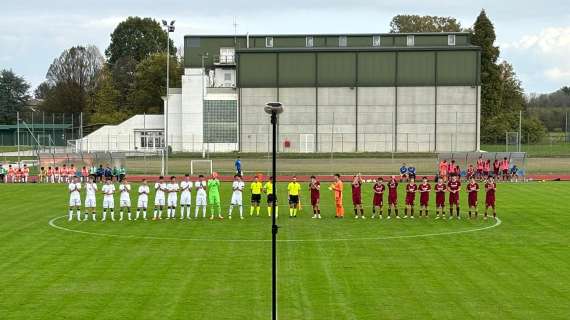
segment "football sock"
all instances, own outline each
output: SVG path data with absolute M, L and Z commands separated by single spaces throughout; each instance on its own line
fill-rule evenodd
M 396 207 L 395 212 L 395 216 L 398 216 L 398 210 Z
M 388 208 L 388 216 L 391 216 L 391 208 Z
M 76 216 L 78 221 L 81 221 L 81 211 L 79 210 L 76 211 Z
M 102 220 L 106 220 L 106 217 L 107 213 L 105 208 L 103 211 Z
M 206 216 L 206 206 L 202 206 L 202 217 L 205 218 Z
M 449 212 L 450 217 L 453 217 L 453 209 L 454 208 L 450 207 Z
M 233 206 L 234 205 L 230 204 L 228 212 L 228 215 L 231 217 L 233 209 Z
M 127 212 L 128 220 L 132 220 L 131 211 L 129 207 Z
M 414 208 L 413 207 L 409 210 L 411 210 L 411 215 L 413 218 L 414 214 Z
M 116 221 L 115 220 L 114 210 L 112 210 L 110 211 L 111 219 L 112 221 Z
M 139 219 L 140 215 L 140 209 L 137 209 L 136 213 L 135 220 Z
M 240 217 L 243 217 L 243 207 L 241 204 L 239 207 Z M 259 214 L 259 206 L 258 208 L 258 216 Z
M 181 215 L 180 219 L 184 219 L 185 215 L 184 213 L 185 209 L 185 205 L 181 205 L 181 207 L 180 211 Z
M 96 213 L 94 212 L 90 215 L 92 216 L 92 220 L 95 221 L 96 221 Z
M 456 214 L 458 218 L 460 215 L 460 208 L 458 207 L 456 207 Z
M 289 210 L 289 214 L 292 218 L 293 214 L 293 210 L 291 207 Z
M 89 216 L 89 214 L 90 213 L 86 212 L 84 214 L 84 220 L 88 220 Z
M 162 209 L 160 209 L 158 214 L 158 218 L 161 219 L 162 219 Z
M 260 206 L 256 207 L 256 215 L 259 216 L 260 212 L 260 207 L 258 207 Z
M 119 214 L 119 218 L 121 222 L 123 219 L 123 210 L 120 210 Z
M 251 208 L 250 206 L 250 216 L 253 216 L 254 209 L 253 205 Z
M 279 215 L 279 208 L 277 205 L 275 208 L 275 214 L 277 218 Z
M 271 216 L 272 212 L 272 207 L 270 206 L 267 207 L 268 216 Z
M 362 207 L 360 210 L 361 216 L 364 216 L 364 210 Z
M 147 217 L 147 212 L 145 208 L 143 211 L 143 217 L 146 221 Z
M 293 210 L 293 216 L 296 217 L 297 215 L 297 210 L 299 209 L 295 208 Z
M 199 210 L 200 206 L 196 206 L 195 209 L 195 218 L 198 218 Z
M 155 208 L 153 212 L 153 219 L 156 219 L 158 215 L 158 210 Z
M 68 220 L 71 221 L 73 217 L 73 209 L 70 209 L 69 211 Z
M 358 216 L 358 212 L 357 208 L 354 208 L 355 217 L 356 216 Z

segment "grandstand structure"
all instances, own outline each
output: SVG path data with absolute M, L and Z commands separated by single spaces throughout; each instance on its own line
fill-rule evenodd
M 286 107 L 278 125 L 279 152 L 468 152 L 480 150 L 480 48 L 472 44 L 468 33 L 408 33 L 392 34 L 370 33 L 366 34 L 223 35 L 187 35 L 184 40 L 184 71 L 181 88 L 172 88 L 165 98 L 165 111 L 169 115 L 137 115 L 116 126 L 105 126 L 74 143 L 78 151 L 143 151 L 165 149 L 164 138 L 168 133 L 169 148 L 175 152 L 267 152 L 270 146 L 269 120 L 262 109 L 267 101 L 280 101 Z

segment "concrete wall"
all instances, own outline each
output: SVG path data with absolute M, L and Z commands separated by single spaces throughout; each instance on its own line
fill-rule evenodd
M 287 152 L 378 152 L 424 152 L 473 151 L 478 149 L 479 131 L 477 98 L 478 88 L 466 86 L 450 87 L 370 87 L 350 88 L 346 87 L 328 88 L 241 88 L 241 150 L 245 152 L 267 152 L 270 141 L 270 129 L 268 116 L 264 114 L 262 109 L 266 102 L 278 100 L 284 104 L 285 112 L 280 116 L 279 131 L 279 150 Z M 285 141 L 289 143 L 289 148 L 285 147 Z

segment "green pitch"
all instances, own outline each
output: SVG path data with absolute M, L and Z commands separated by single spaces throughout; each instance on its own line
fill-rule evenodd
M 303 210 L 298 218 L 290 219 L 286 208 L 281 206 L 279 239 L 286 240 L 279 243 L 279 319 L 567 319 L 570 314 L 570 219 L 568 208 L 570 201 L 570 183 L 499 184 L 497 196 L 498 214 L 503 222 L 498 226 L 494 220 L 433 220 L 433 208 L 430 219 L 400 220 L 353 220 L 349 193 L 345 195 L 346 219 L 333 219 L 334 211 L 331 193 L 322 191 L 322 220 L 312 220 L 306 191 L 302 194 Z M 245 205 L 246 220 L 240 221 L 234 208 L 234 220 L 220 220 L 109 222 L 67 222 L 66 217 L 67 194 L 65 185 L 0 185 L 2 212 L 0 227 L 0 319 L 268 319 L 270 314 L 270 221 L 263 206 L 262 217 L 249 217 L 249 206 Z M 227 218 L 227 205 L 230 199 L 230 184 L 222 184 L 223 213 Z M 364 204 L 370 204 L 371 184 L 364 184 Z M 462 215 L 466 216 L 466 196 L 462 193 Z M 280 184 L 279 196 L 283 204 L 285 184 Z

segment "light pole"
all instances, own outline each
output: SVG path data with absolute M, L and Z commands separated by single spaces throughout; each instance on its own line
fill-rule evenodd
M 164 142 L 163 159 L 163 163 L 162 174 L 163 176 L 168 174 L 168 127 L 168 115 L 169 93 L 169 63 L 170 57 L 169 44 L 170 40 L 168 35 L 175 30 L 174 24 L 176 20 L 172 20 L 169 25 L 166 20 L 162 20 L 163 27 L 164 27 L 167 34 L 167 43 L 166 82 L 166 103 L 164 111 L 165 124 L 164 131 Z
M 272 141 L 272 179 L 274 199 L 272 203 L 272 256 L 272 319 L 277 320 L 277 277 L 276 246 L 278 227 L 276 223 L 276 213 L 277 191 L 276 179 L 277 173 L 276 167 L 277 137 L 277 125 L 278 115 L 284 111 L 282 104 L 278 102 L 268 102 L 264 108 L 265 112 L 271 115 L 272 133 L 273 140 Z

